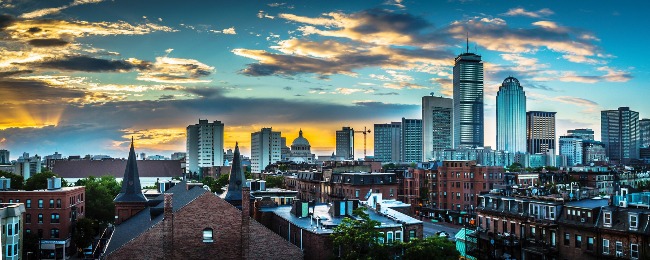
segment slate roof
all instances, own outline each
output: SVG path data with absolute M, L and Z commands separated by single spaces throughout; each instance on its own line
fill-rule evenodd
M 106 175 L 110 175 L 118 178 L 122 178 L 127 164 L 127 160 L 118 160 L 87 160 L 69 161 L 61 160 L 54 163 L 52 172 L 63 178 L 84 178 L 91 176 L 100 177 Z M 137 163 L 140 177 L 182 177 L 181 161 L 177 160 L 138 160 Z
M 163 204 L 164 195 L 162 194 L 153 200 L 149 200 L 150 206 L 146 208 L 124 222 L 116 226 L 106 248 L 105 255 L 109 255 L 151 228 L 158 223 L 162 221 L 163 217 Z M 173 194 L 172 206 L 175 213 L 203 194 L 207 192 L 205 189 L 195 186 L 187 190 L 186 182 L 181 182 L 164 192 Z

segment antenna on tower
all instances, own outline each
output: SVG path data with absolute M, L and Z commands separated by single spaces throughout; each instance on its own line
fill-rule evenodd
M 470 33 L 466 32 L 467 33 L 466 44 L 466 53 L 469 53 L 469 42 L 468 37 L 469 39 L 469 34 Z

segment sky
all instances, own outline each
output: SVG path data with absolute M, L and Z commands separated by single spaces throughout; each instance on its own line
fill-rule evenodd
M 592 128 L 600 138 L 600 111 L 625 106 L 639 112 L 641 118 L 650 117 L 649 92 L 650 70 L 645 52 L 650 41 L 646 11 L 650 6 L 648 1 L 416 1 L 412 0 L 376 1 L 204 1 L 70 0 L 64 1 L 0 0 L 0 149 L 10 150 L 12 160 L 26 152 L 43 156 L 57 152 L 65 155 L 105 154 L 120 158 L 127 156 L 130 137 L 134 137 L 137 152 L 166 155 L 185 150 L 185 128 L 201 119 L 218 120 L 225 124 L 225 149 L 233 148 L 238 141 L 243 154 L 250 155 L 250 133 L 270 126 L 291 142 L 301 129 L 317 155 L 331 154 L 335 149 L 335 131 L 344 126 L 373 129 L 373 124 L 421 117 L 421 97 L 431 94 L 451 97 L 453 58 L 466 50 L 466 38 L 469 34 L 469 51 L 482 55 L 485 68 L 485 145 L 495 147 L 495 96 L 501 83 L 508 75 L 519 79 L 527 95 L 527 110 L 557 111 L 557 136 L 565 134 L 567 129 Z M 357 135 L 354 154 L 359 158 L 363 153 L 363 135 Z M 368 155 L 373 155 L 373 133 L 367 135 Z

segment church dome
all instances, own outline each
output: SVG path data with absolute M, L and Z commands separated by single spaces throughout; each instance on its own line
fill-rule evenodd
M 305 138 L 303 137 L 303 133 L 301 129 L 299 132 L 299 137 L 298 137 L 293 141 L 291 146 L 294 147 L 308 147 L 310 146 L 309 141 Z

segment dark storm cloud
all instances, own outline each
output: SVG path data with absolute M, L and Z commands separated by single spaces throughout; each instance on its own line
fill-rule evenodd
M 2 30 L 7 27 L 11 25 L 15 22 L 15 17 L 6 14 L 2 14 L 1 16 L 0 14 L 0 30 Z
M 6 71 L 0 72 L 0 78 L 7 77 L 9 77 L 24 74 L 28 74 L 34 72 L 31 70 L 17 70 L 13 71 Z
M 361 21 L 359 26 L 350 28 L 353 30 L 360 33 L 374 33 L 383 32 L 414 33 L 431 26 L 431 24 L 422 18 L 405 13 L 396 13 L 383 9 L 373 9 L 362 11 L 351 16 Z
M 69 42 L 59 39 L 32 39 L 27 42 L 33 46 L 40 47 L 51 47 L 64 46 L 68 44 L 69 44 Z
M 0 103 L 9 102 L 17 102 L 19 103 L 33 101 L 51 101 L 69 98 L 80 98 L 85 96 L 85 92 L 77 90 L 65 88 L 58 88 L 50 87 L 47 83 L 40 81 L 12 79 L 4 79 L 0 78 L 0 98 L 1 96 Z
M 67 56 L 62 58 L 50 60 L 38 63 L 31 63 L 35 66 L 43 68 L 60 70 L 71 71 L 98 72 L 119 72 L 130 71 L 136 69 L 146 69 L 149 65 L 149 63 L 136 64 L 122 60 L 110 60 L 97 58 L 86 56 Z

